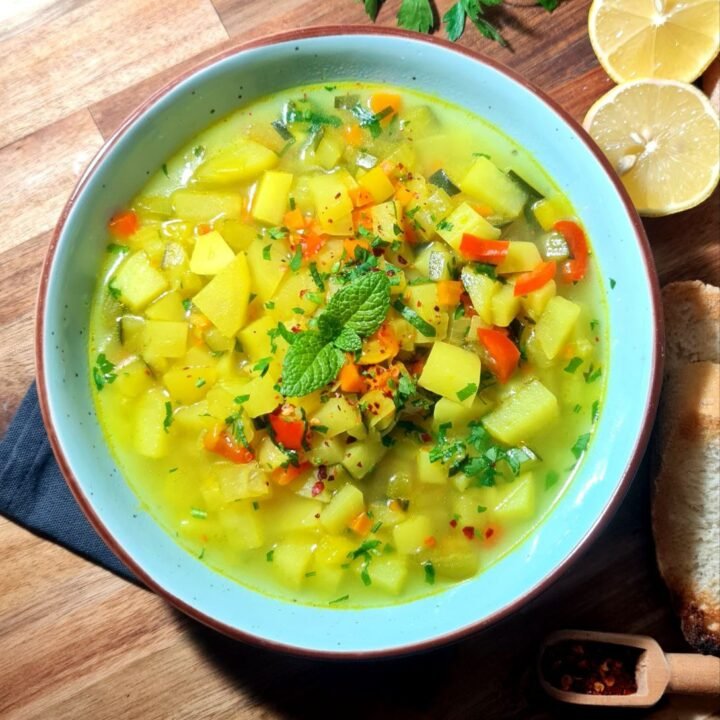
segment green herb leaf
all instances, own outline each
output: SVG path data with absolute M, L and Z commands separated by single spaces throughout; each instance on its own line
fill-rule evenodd
M 259 372 L 261 377 L 264 377 L 268 370 L 272 359 L 271 357 L 265 357 L 258 360 L 251 370 Z
M 111 243 L 107 245 L 107 252 L 111 254 L 118 254 L 122 255 L 130 251 L 127 245 L 115 243 Z
M 291 271 L 296 272 L 300 269 L 302 262 L 302 249 L 300 245 L 298 245 L 292 258 L 289 265 Z
M 206 519 L 208 515 L 207 511 L 198 508 L 192 507 L 190 511 L 190 515 L 194 518 L 199 519 Z
M 435 581 L 435 570 L 433 565 L 431 561 L 426 561 L 422 563 L 424 571 L 425 577 L 425 582 L 430 585 L 434 585 Z
M 399 27 L 423 33 L 428 33 L 433 26 L 434 22 L 433 13 L 429 0 L 403 0 L 397 14 L 397 22 Z
M 456 393 L 459 401 L 463 401 L 476 394 L 478 389 L 477 384 L 473 383 L 469 383 L 468 385 Z
M 367 586 L 371 585 L 372 583 L 368 570 L 369 563 L 367 562 L 362 565 L 360 574 L 360 578 L 364 585 Z
M 596 368 L 591 364 L 590 368 L 586 371 L 583 375 L 587 384 L 591 384 L 600 378 L 602 374 L 602 370 L 600 367 Z
M 182 300 L 182 305 L 185 312 L 189 312 L 191 310 L 192 306 L 192 301 L 190 298 L 186 298 Z
M 266 561 L 269 562 L 273 562 L 274 556 L 274 549 L 270 549 L 266 554 Z
M 583 359 L 579 357 L 573 357 L 568 364 L 564 369 L 565 372 L 572 374 L 576 371 L 583 362 Z
M 163 428 L 166 433 L 168 433 L 173 421 L 173 416 L 172 405 L 169 401 L 165 403 L 165 417 L 163 421 Z
M 309 265 L 309 270 L 312 278 L 316 285 L 320 291 L 325 291 L 325 284 L 323 279 L 319 271 L 315 262 L 311 262 Z
M 329 605 L 333 605 L 345 601 L 349 599 L 349 594 L 346 594 L 328 602 Z
M 328 304 L 325 314 L 330 316 L 337 320 L 342 326 L 353 330 L 362 336 L 368 336 L 375 332 L 385 319 L 390 305 L 390 284 L 386 274 L 379 272 L 373 272 L 362 277 L 341 289 L 335 293 Z
M 430 324 L 418 315 L 415 311 L 404 304 L 400 300 L 396 300 L 393 304 L 393 308 L 408 322 L 422 334 L 427 337 L 432 337 L 436 336 L 436 328 Z
M 117 376 L 115 372 L 115 365 L 107 359 L 104 353 L 100 353 L 97 357 L 95 365 L 92 371 L 93 377 L 97 390 L 101 391 L 106 384 L 111 384 L 116 380 Z
M 364 8 L 366 13 L 374 23 L 375 19 L 376 20 L 380 5 L 381 0 L 363 0 L 364 4 Z
M 580 435 L 571 449 L 572 453 L 576 459 L 579 459 L 582 454 L 587 448 L 591 437 L 590 433 L 587 433 Z
M 554 486 L 559 480 L 559 476 L 557 472 L 553 471 L 549 471 L 546 475 L 545 480 L 545 489 L 547 490 Z
M 262 252 L 262 256 L 264 260 L 269 261 L 271 260 L 271 245 L 267 245 L 263 247 Z
M 456 2 L 444 15 L 442 19 L 448 39 L 453 42 L 457 41 L 462 35 L 465 29 L 466 17 L 466 12 L 462 2 Z
M 341 351 L 319 333 L 313 332 L 305 332 L 300 334 L 290 347 L 284 359 L 282 369 L 282 393 L 287 397 L 293 397 L 304 396 L 322 387 L 335 378 L 342 367 L 345 359 Z
M 269 237 L 274 240 L 286 238 L 288 234 L 288 230 L 284 227 L 272 227 L 267 230 Z
M 591 422 L 594 423 L 596 422 L 599 416 L 599 401 L 595 400 L 592 404 L 591 411 Z
M 168 169 L 166 164 L 164 162 L 161 167 L 163 172 L 166 177 L 169 177 Z
M 362 348 L 362 340 L 355 330 L 345 327 L 334 341 L 337 348 L 345 352 L 359 352 Z
M 614 278 L 610 278 L 609 280 L 610 288 L 613 289 L 615 288 L 617 283 L 615 279 Z
M 537 5 L 542 7 L 551 13 L 558 7 L 560 0 L 536 0 Z

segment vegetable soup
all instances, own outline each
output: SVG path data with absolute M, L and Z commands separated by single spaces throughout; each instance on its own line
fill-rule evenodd
M 93 305 L 89 360 L 99 420 L 121 470 L 147 510 L 199 561 L 253 589 L 292 601 L 338 607 L 381 605 L 420 597 L 480 573 L 533 531 L 571 481 L 590 441 L 602 398 L 606 371 L 605 312 L 602 285 L 580 217 L 529 154 L 494 127 L 461 109 L 404 89 L 358 82 L 292 89 L 246 106 L 211 126 L 164 163 L 131 204 L 109 220 L 108 252 Z

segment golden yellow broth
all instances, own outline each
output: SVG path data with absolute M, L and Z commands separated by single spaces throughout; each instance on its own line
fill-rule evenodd
M 201 233 L 217 229 L 234 254 L 249 253 L 252 296 L 244 325 L 265 317 L 305 331 L 312 315 L 326 307 L 330 276 L 322 293 L 309 276 L 307 259 L 296 273 L 289 269 L 294 252 L 287 242 L 300 236 L 278 230 L 283 225 L 253 220 L 263 170 L 241 181 L 197 180 L 205 167 L 249 138 L 280 156 L 271 170 L 292 174 L 293 205 L 308 217 L 318 215 L 310 178 L 347 168 L 346 184 L 360 181 L 370 163 L 401 157 L 404 169 L 423 179 L 442 168 L 456 185 L 483 154 L 503 171 L 512 170 L 547 199 L 534 214 L 546 224 L 575 217 L 572 208 L 532 157 L 500 131 L 467 112 L 412 91 L 357 83 L 296 89 L 262 99 L 215 123 L 166 161 L 131 204 L 141 226 L 130 237 L 112 237 L 93 306 L 89 353 L 95 377 L 97 415 L 120 468 L 146 510 L 189 552 L 219 572 L 264 593 L 297 602 L 345 607 L 381 605 L 421 597 L 480 572 L 512 549 L 541 522 L 575 474 L 602 397 L 606 371 L 606 315 L 600 279 L 592 258 L 586 279 L 567 286 L 556 277 L 557 293 L 579 306 L 579 315 L 559 355 L 549 360 L 529 337 L 535 331 L 524 306 L 515 312 L 525 328 L 517 340 L 525 353 L 510 388 L 536 379 L 556 396 L 560 415 L 514 446 L 529 447 L 534 455 L 517 477 L 500 461 L 495 487 L 465 487 L 462 472 L 433 485 L 417 460 L 438 442 L 439 421 L 410 414 L 388 433 L 394 443 L 365 477 L 356 479 L 340 466 L 315 469 L 285 487 L 278 485 L 269 465 L 259 474 L 262 489 L 234 491 L 240 466 L 204 449 L 204 436 L 243 407 L 232 403 L 248 387 L 256 387 L 267 364 L 266 377 L 279 380 L 287 344 L 283 339 L 261 361 L 233 337 L 224 337 L 191 301 L 213 276 L 191 272 L 190 261 Z M 358 124 L 355 114 L 333 107 L 336 96 L 357 95 L 362 105 L 377 92 L 397 93 L 403 99 L 399 116 L 384 121 L 378 138 L 363 127 L 360 147 L 347 146 L 345 128 Z M 320 520 L 333 497 L 346 482 L 360 489 L 373 526 L 369 535 L 359 535 L 347 527 L 329 534 Z M 448 323 L 446 340 L 482 357 L 484 373 L 477 399 L 487 406 L 474 417 L 498 407 L 507 389 L 488 376 L 484 351 L 465 329 L 470 321 L 449 308 L 437 324 Z M 124 263 L 141 251 L 167 286 L 134 309 L 127 308 L 128 280 L 116 287 Z M 303 100 L 298 106 L 341 118 L 341 127 L 326 126 L 319 140 L 306 123 L 287 124 L 297 141 L 290 145 L 273 126 L 287 100 Z M 237 214 L 218 212 L 216 204 L 188 218 L 178 214 L 177 189 L 232 194 L 240 200 Z M 403 272 L 406 289 L 392 288 L 393 298 L 411 302 L 419 271 L 416 263 L 424 243 L 404 243 L 385 252 Z M 542 245 L 546 236 L 527 208 L 512 223 L 491 215 L 488 220 L 501 225 L 501 239 Z M 146 320 L 186 324 L 188 334 L 179 357 L 163 357 Z M 329 237 L 315 260 L 319 270 L 330 275 L 346 264 L 342 233 Z M 333 398 L 332 385 L 294 402 L 312 419 Z M 424 540 L 417 552 L 399 552 L 396 527 L 416 525 Z M 267 432 L 244 417 L 253 452 L 268 463 L 277 463 L 276 454 L 257 451 Z M 342 431 L 332 444 L 343 452 L 363 441 L 373 414 L 366 411 L 354 442 Z M 409 365 L 432 346 L 415 332 L 422 344 L 397 356 Z M 265 262 L 283 277 L 265 304 L 262 295 L 268 288 Z M 183 391 L 168 392 L 168 373 L 188 371 Z M 468 422 L 457 422 L 448 432 L 450 439 L 468 439 Z M 447 199 L 451 210 L 466 201 L 479 208 L 477 200 L 462 192 Z M 522 500 L 507 500 L 523 481 Z M 313 497 L 312 487 L 324 477 L 324 490 Z M 406 205 L 398 223 L 413 223 Z M 313 432 L 311 445 L 322 444 L 323 433 Z M 437 227 L 428 236 L 442 246 Z M 167 414 L 156 411 L 167 402 Z

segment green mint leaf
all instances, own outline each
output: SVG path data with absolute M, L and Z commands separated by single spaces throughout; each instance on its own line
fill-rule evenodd
M 327 312 L 320 315 L 317 319 L 317 329 L 321 336 L 327 341 L 331 341 L 340 335 L 343 329 L 342 322 L 337 318 Z
M 456 2 L 445 14 L 442 19 L 448 39 L 453 42 L 459 39 L 464 32 L 466 19 L 466 12 L 462 2 Z
M 362 341 L 359 335 L 353 330 L 349 328 L 344 328 L 336 338 L 334 343 L 337 348 L 345 352 L 359 352 L 362 348 Z
M 343 365 L 345 358 L 341 351 L 319 333 L 313 332 L 305 332 L 298 335 L 296 340 L 289 348 L 283 362 L 282 371 L 282 394 L 288 397 L 297 397 L 306 395 L 322 387 L 335 378 Z
M 390 306 L 390 282 L 384 273 L 372 272 L 354 281 L 337 292 L 331 299 L 324 314 L 336 319 L 340 326 L 351 329 L 362 336 L 368 336 L 377 330 L 385 319 Z
M 434 21 L 433 12 L 429 0 L 403 0 L 397 14 L 397 23 L 399 27 L 423 33 L 428 33 L 434 25 Z

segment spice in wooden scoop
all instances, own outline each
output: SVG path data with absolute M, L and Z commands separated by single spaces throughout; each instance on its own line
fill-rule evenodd
M 541 661 L 541 671 L 546 680 L 554 687 L 562 691 L 596 695 L 629 695 L 637 692 L 636 671 L 638 660 L 643 651 L 638 648 L 592 641 L 565 640 L 546 648 Z

